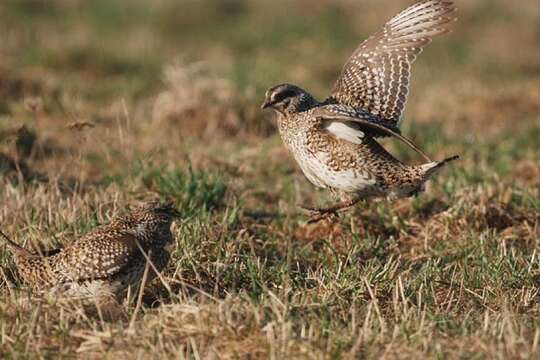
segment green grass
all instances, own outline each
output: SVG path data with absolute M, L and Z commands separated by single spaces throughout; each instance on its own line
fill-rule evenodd
M 178 169 L 173 171 L 168 171 L 163 168 L 154 168 L 146 166 L 142 162 L 135 165 L 134 172 L 134 177 L 140 179 L 139 181 L 150 191 L 157 193 L 165 199 L 175 199 L 182 211 L 187 216 L 193 216 L 201 212 L 207 212 L 215 209 L 222 208 L 225 204 L 224 198 L 227 191 L 227 186 L 226 182 L 219 178 L 219 175 L 212 175 L 205 173 L 195 172 L 190 167 L 186 171 Z

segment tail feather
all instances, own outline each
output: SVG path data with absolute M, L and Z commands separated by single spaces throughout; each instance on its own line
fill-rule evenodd
M 1 231 L 0 230 L 0 235 L 3 237 L 11 251 L 16 255 L 23 256 L 34 256 L 36 255 L 32 253 L 24 248 L 13 241 L 6 235 Z
M 450 157 L 449 157 L 441 161 L 437 161 L 421 165 L 421 169 L 424 171 L 424 175 L 425 179 L 427 179 L 437 171 L 443 167 L 450 162 L 459 159 L 459 155 L 455 155 Z

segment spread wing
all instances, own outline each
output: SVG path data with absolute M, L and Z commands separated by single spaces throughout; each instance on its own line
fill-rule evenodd
M 342 105 L 330 105 L 317 108 L 312 112 L 314 117 L 321 121 L 322 127 L 336 137 L 353 143 L 360 144 L 363 138 L 370 133 L 375 132 L 384 136 L 392 136 L 397 138 L 422 156 L 427 162 L 433 162 L 423 151 L 410 140 L 379 122 L 376 117 L 367 112 L 362 110 L 358 110 Z
M 103 237 L 98 239 L 94 238 L 84 237 L 71 246 L 65 248 L 59 256 L 60 256 L 56 271 L 62 274 L 66 281 L 81 281 L 91 279 L 100 279 L 112 276 L 122 271 L 133 261 L 139 258 L 141 255 L 134 236 L 129 234 L 119 234 L 107 236 L 109 234 L 103 234 Z M 98 233 L 93 233 L 93 235 L 98 235 Z
M 393 18 L 380 30 L 371 36 L 358 47 L 343 68 L 340 76 L 335 84 L 328 103 L 338 103 L 364 109 L 392 124 L 396 129 L 402 116 L 406 102 L 409 89 L 410 71 L 412 64 L 425 45 L 431 42 L 432 37 L 448 31 L 447 26 L 449 22 L 455 19 L 453 13 L 455 9 L 452 1 L 430 0 L 412 5 Z

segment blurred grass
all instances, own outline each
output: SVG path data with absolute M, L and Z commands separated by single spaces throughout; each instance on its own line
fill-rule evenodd
M 259 94 L 271 83 L 288 79 L 301 80 L 306 88 L 314 88 L 322 97 L 352 49 L 387 17 L 383 4 L 346 4 L 326 2 L 312 3 L 304 1 L 278 1 L 271 4 L 263 1 L 228 0 L 219 2 L 207 1 L 159 1 L 151 5 L 141 1 L 57 1 L 45 4 L 39 0 L 7 0 L 2 7 L 2 18 L 5 28 L 13 29 L 24 23 L 24 30 L 18 35 L 7 59 L 23 66 L 40 67 L 62 75 L 63 79 L 74 77 L 74 83 L 83 78 L 108 78 L 107 82 L 96 81 L 94 91 L 114 93 L 119 90 L 127 96 L 133 96 L 154 90 L 160 75 L 160 64 L 171 62 L 176 55 L 188 62 L 204 59 L 230 79 L 241 89 L 253 86 Z M 510 22 L 517 17 L 501 6 L 499 2 L 476 1 L 472 12 L 466 13 L 455 28 L 461 39 L 455 36 L 438 39 L 433 48 L 422 57 L 423 66 L 432 67 L 439 63 L 444 71 L 452 73 L 453 68 L 473 67 L 479 50 L 475 43 L 475 30 L 483 25 L 489 27 L 482 19 L 504 23 Z M 474 68 L 483 72 L 489 77 L 506 69 L 497 66 L 496 59 L 482 57 L 482 67 Z M 308 69 L 309 75 L 297 74 Z

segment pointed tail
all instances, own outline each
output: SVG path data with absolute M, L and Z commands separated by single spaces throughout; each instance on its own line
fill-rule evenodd
M 16 255 L 21 256 L 35 256 L 34 254 L 19 245 L 13 241 L 6 235 L 1 231 L 0 230 L 0 235 L 3 237 L 11 251 Z
M 437 161 L 424 164 L 420 166 L 421 168 L 424 172 L 424 178 L 427 179 L 440 169 L 446 165 L 446 164 L 455 160 L 459 159 L 459 155 L 455 155 L 453 156 L 445 159 L 441 161 Z

